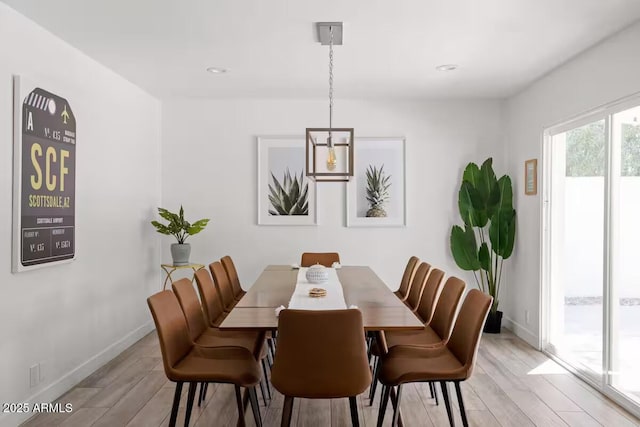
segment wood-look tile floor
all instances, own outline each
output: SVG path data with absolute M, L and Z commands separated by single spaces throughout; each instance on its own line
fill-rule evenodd
M 471 379 L 461 384 L 470 426 L 608 426 L 623 427 L 640 425 L 640 421 L 508 331 L 498 335 L 483 335 L 476 369 Z M 41 414 L 27 421 L 24 426 L 83 426 L 167 426 L 175 385 L 168 381 L 164 374 L 155 330 L 87 378 L 58 401 L 73 404 L 73 412 L 66 414 Z M 428 386 L 421 384 L 404 385 L 401 407 L 405 426 L 448 426 L 444 404 L 437 406 L 429 394 Z M 295 399 L 292 426 L 351 426 L 347 399 L 321 400 Z M 236 426 L 237 414 L 233 386 L 211 384 L 203 407 L 195 407 L 191 420 L 191 426 Z M 260 398 L 264 426 L 279 426 L 283 403 L 283 397 L 273 390 L 273 398 L 266 407 Z M 373 406 L 369 406 L 368 391 L 358 398 L 361 425 L 375 427 L 380 395 L 378 390 Z M 187 387 L 184 387 L 178 425 L 183 423 Z M 253 427 L 253 417 L 250 408 L 246 414 L 248 425 Z M 462 425 L 455 401 L 456 425 Z M 390 409 L 385 424 L 390 425 Z

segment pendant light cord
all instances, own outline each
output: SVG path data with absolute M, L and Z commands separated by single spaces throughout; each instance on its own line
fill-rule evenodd
M 329 147 L 333 147 L 332 132 L 332 121 L 333 99 L 333 26 L 330 26 L 329 29 L 330 34 L 329 53 L 329 129 Z

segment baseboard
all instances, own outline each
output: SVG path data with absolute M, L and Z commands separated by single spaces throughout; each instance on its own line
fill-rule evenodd
M 514 334 L 528 343 L 536 349 L 540 349 L 539 339 L 537 335 L 525 327 L 507 317 L 503 317 L 503 327 L 513 332 Z
M 152 322 L 148 322 L 128 334 L 121 339 L 112 344 L 88 360 L 49 385 L 45 388 L 23 400 L 25 402 L 53 402 L 80 382 L 101 367 L 153 330 L 154 326 Z M 26 413 L 24 414 L 3 414 L 0 417 L 0 426 L 16 426 L 30 418 L 33 414 Z

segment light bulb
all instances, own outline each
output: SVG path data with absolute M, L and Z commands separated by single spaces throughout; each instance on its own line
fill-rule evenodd
M 337 162 L 335 150 L 333 146 L 328 147 L 328 155 L 326 164 L 329 171 L 331 171 L 335 170 Z

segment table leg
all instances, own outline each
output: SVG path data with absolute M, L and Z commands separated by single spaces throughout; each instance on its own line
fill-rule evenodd
M 167 281 L 171 281 L 172 284 L 171 273 L 176 270 L 175 269 L 171 271 L 171 272 L 164 267 L 162 267 L 166 274 L 165 280 L 163 284 L 163 290 L 166 290 Z

